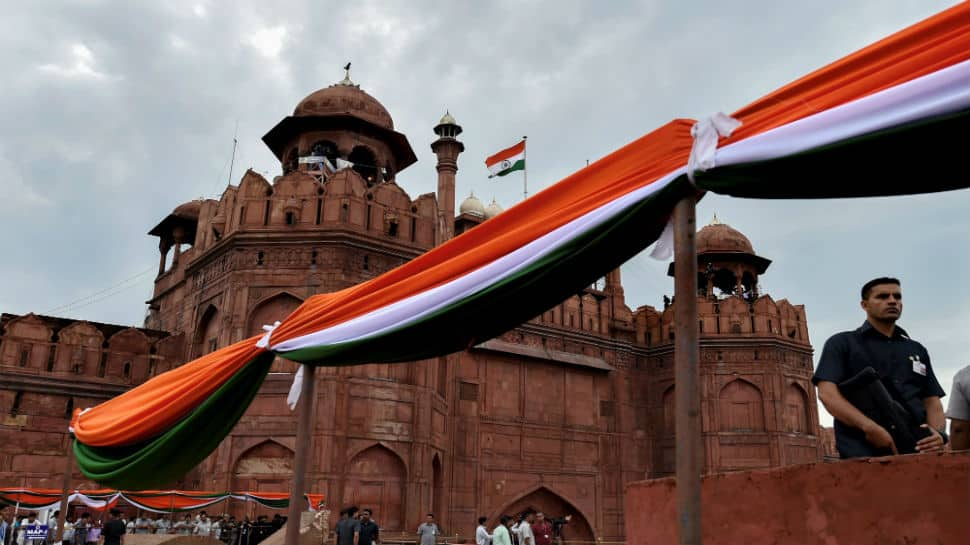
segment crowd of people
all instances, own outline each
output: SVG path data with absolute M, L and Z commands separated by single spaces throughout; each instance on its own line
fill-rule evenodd
M 482 516 L 478 520 L 478 527 L 476 531 L 476 545 L 565 545 L 564 528 L 571 519 L 571 514 L 563 517 L 549 518 L 542 512 L 529 509 L 517 517 L 506 515 L 501 517 L 498 525 L 489 533 L 486 526 L 487 518 Z
M 490 533 L 486 525 L 487 517 L 479 517 L 476 533 L 476 545 L 565 545 L 563 529 L 571 519 L 571 515 L 555 518 L 547 518 L 543 512 L 529 509 L 516 517 L 506 515 L 502 516 L 498 525 Z M 371 510 L 350 506 L 340 511 L 339 518 L 335 529 L 336 545 L 380 545 L 379 525 L 373 519 Z M 436 545 L 445 534 L 443 529 L 437 524 L 434 513 L 427 513 L 425 521 L 417 529 L 417 545 Z
M 121 545 L 122 540 L 114 538 L 129 534 L 163 534 L 208 536 L 230 545 L 257 545 L 284 525 L 287 518 L 277 514 L 271 519 L 263 514 L 253 520 L 248 516 L 238 521 L 235 516 L 226 514 L 210 517 L 204 510 L 194 516 L 187 514 L 177 517 L 162 515 L 154 518 L 144 514 L 130 519 L 119 510 L 111 510 L 109 519 L 102 521 L 85 512 L 76 518 L 68 516 L 65 521 L 61 545 Z M 56 545 L 58 512 L 55 511 L 46 523 L 48 530 L 46 539 L 31 539 L 26 532 L 27 527 L 41 524 L 34 512 L 18 515 L 11 525 L 0 521 L 0 545 Z

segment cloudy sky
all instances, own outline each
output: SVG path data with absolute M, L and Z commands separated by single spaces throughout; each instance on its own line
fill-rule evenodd
M 259 139 L 306 95 L 343 78 L 342 64 L 353 61 L 352 78 L 389 108 L 397 129 L 408 135 L 420 161 L 399 175 L 399 183 L 414 196 L 436 188 L 431 129 L 447 108 L 465 129 L 457 192 L 459 201 L 473 191 L 488 203 L 493 197 L 508 208 L 523 198 L 520 176 L 487 181 L 483 158 L 529 135 L 529 187 L 542 188 L 673 118 L 731 112 L 799 76 L 950 6 L 952 1 L 909 0 L 694 2 L 511 2 L 318 2 L 113 2 L 108 1 L 18 2 L 5 6 L 0 29 L 0 224 L 5 250 L 0 265 L 0 311 L 49 313 L 126 324 L 141 323 L 157 263 L 157 241 L 145 233 L 178 204 L 195 198 L 217 196 L 227 184 L 233 133 L 239 125 L 234 183 L 247 166 L 271 176 L 279 173 L 279 165 Z M 817 351 L 832 332 L 855 327 L 864 319 L 857 302 L 859 285 L 874 276 L 895 275 L 902 279 L 907 305 L 901 324 L 927 346 L 946 391 L 955 370 L 970 363 L 970 191 L 912 197 L 833 201 L 756 201 L 708 195 L 698 207 L 703 224 L 714 214 L 750 237 L 759 253 L 775 261 L 761 282 L 768 294 L 806 305 L 812 339 Z M 642 254 L 623 268 L 629 306 L 656 305 L 674 289 L 663 265 Z

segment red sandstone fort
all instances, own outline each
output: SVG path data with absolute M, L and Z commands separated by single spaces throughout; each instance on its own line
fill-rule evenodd
M 160 250 L 158 274 L 143 328 L 138 328 L 48 316 L 3 314 L 0 320 L 0 486 L 60 487 L 68 419 L 74 407 L 90 407 L 191 359 L 260 332 L 262 326 L 282 319 L 310 295 L 342 289 L 374 277 L 503 212 L 497 203 L 486 206 L 472 195 L 455 208 L 455 185 L 462 127 L 448 114 L 434 128 L 438 191 L 412 198 L 395 180 L 398 173 L 416 162 L 415 153 L 382 104 L 348 79 L 309 95 L 262 138 L 282 163 L 282 174 L 270 180 L 251 170 L 220 197 L 181 204 L 149 230 Z M 492 520 L 530 506 L 554 515 L 574 514 L 568 533 L 575 538 L 624 538 L 624 486 L 634 481 L 671 475 L 674 469 L 673 318 L 677 306 L 629 308 L 618 269 L 576 295 L 501 336 L 450 356 L 404 364 L 321 369 L 316 375 L 318 393 L 307 489 L 324 494 L 334 510 L 351 503 L 370 507 L 385 530 L 413 530 L 430 511 L 450 533 L 472 534 L 479 514 Z M 759 291 L 758 279 L 770 266 L 743 234 L 714 219 L 697 237 L 703 429 L 708 474 L 815 462 L 834 449 L 819 428 L 815 392 L 811 386 L 812 352 L 804 307 Z M 230 435 L 208 459 L 171 487 L 188 489 L 286 491 L 291 478 L 296 418 L 285 402 L 296 365 L 279 359 L 254 403 Z M 300 157 L 322 156 L 354 163 L 322 179 Z M 77 473 L 74 487 L 97 488 Z

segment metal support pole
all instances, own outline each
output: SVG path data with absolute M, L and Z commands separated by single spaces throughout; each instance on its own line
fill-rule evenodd
M 63 478 L 62 483 L 62 494 L 57 523 L 56 540 L 57 543 L 62 542 L 65 523 L 68 509 L 74 458 L 73 439 L 70 433 L 68 435 L 68 444 Z
M 294 463 L 294 472 L 292 480 L 286 526 L 285 543 L 291 545 L 297 545 L 300 541 L 301 514 L 305 510 L 303 506 L 308 459 L 308 451 L 310 447 L 313 421 L 312 414 L 315 398 L 315 366 L 309 365 L 303 365 L 303 380 L 299 402 Z
M 676 415 L 676 478 L 678 541 L 681 545 L 700 545 L 702 541 L 700 479 L 704 457 L 701 431 L 700 402 L 697 291 L 697 266 L 695 241 L 696 229 L 696 204 L 694 194 L 689 194 L 676 204 L 673 215 L 675 246 L 675 308 L 674 313 L 676 385 L 675 389 Z

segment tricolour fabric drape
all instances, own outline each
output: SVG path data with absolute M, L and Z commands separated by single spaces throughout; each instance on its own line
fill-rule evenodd
M 704 191 L 758 198 L 832 198 L 931 192 L 970 186 L 957 161 L 964 155 L 966 137 L 970 124 L 970 4 L 961 4 L 829 65 L 758 100 L 732 114 L 743 124 L 728 138 L 722 138 L 706 171 L 686 173 L 692 145 L 691 120 L 675 120 L 622 148 L 464 234 L 379 277 L 343 291 L 311 297 L 269 334 L 214 352 L 75 417 L 76 451 L 81 469 L 89 477 L 112 486 L 135 488 L 169 483 L 207 456 L 230 430 L 252 399 L 274 355 L 310 365 L 328 366 L 410 361 L 460 350 L 493 337 L 545 311 L 643 250 L 659 237 L 678 199 Z
M 230 499 L 258 504 L 271 509 L 286 509 L 289 504 L 289 494 L 277 492 L 216 492 L 165 490 L 121 491 L 105 489 L 101 490 L 72 490 L 69 495 L 69 503 L 80 502 L 92 509 L 103 510 L 116 505 L 118 501 L 123 501 L 144 510 L 159 513 L 167 513 L 199 510 Z M 0 505 L 17 506 L 22 510 L 34 510 L 57 509 L 61 502 L 62 491 L 56 489 L 0 488 Z M 309 510 L 315 510 L 325 499 L 322 494 L 304 494 Z

